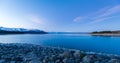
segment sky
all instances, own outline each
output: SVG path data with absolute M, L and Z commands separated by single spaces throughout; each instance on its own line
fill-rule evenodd
M 0 0 L 0 26 L 2 27 L 19 28 L 36 29 L 38 29 L 51 32 L 90 32 L 94 31 L 111 30 L 120 30 L 120 0 Z

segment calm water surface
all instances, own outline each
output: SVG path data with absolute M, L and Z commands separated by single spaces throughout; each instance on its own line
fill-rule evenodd
M 91 51 L 104 53 L 115 54 L 119 54 L 120 56 L 120 37 L 109 37 L 97 36 L 93 36 L 81 34 L 41 34 L 43 35 L 37 34 L 32 34 L 34 35 L 26 34 L 22 34 L 20 35 L 0 35 L 0 43 L 26 43 L 39 44 L 45 46 L 50 46 L 61 47 L 68 48 L 77 49 L 85 51 Z

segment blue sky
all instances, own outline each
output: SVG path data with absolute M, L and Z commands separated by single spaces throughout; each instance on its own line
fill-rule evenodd
M 89 32 L 93 31 L 110 30 L 120 30 L 120 0 L 0 0 L 0 26 L 7 27 L 23 28 L 34 29 L 39 29 L 47 31 L 57 31 L 74 32 Z

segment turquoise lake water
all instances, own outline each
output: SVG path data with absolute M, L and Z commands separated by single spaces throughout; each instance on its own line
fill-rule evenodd
M 61 47 L 74 49 L 78 49 L 80 50 L 89 52 L 90 51 L 104 53 L 115 54 L 119 54 L 120 56 L 120 37 L 110 37 L 98 36 L 94 36 L 83 34 L 41 34 L 43 35 L 39 34 L 19 34 L 17 35 L 0 35 L 0 43 L 26 43 L 39 44 L 44 46 L 48 46 Z

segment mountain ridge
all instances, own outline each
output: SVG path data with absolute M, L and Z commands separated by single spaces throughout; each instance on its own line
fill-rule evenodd
M 10 28 L 4 27 L 0 27 L 0 34 L 43 34 L 48 33 L 42 30 L 35 29 L 31 29 L 19 28 Z

